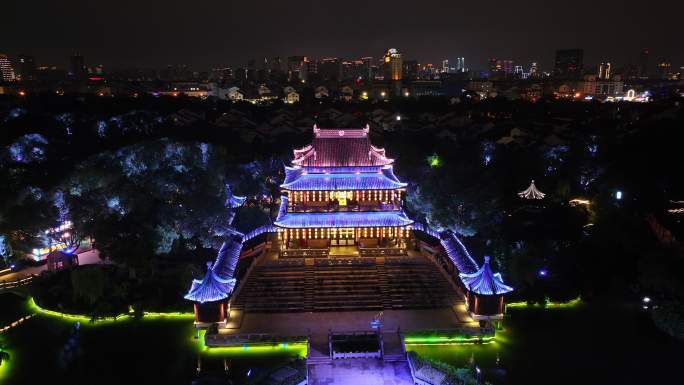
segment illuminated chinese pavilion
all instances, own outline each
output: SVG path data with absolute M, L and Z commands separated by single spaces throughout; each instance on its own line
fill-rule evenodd
M 402 208 L 406 185 L 397 179 L 393 172 L 393 159 L 387 157 L 384 149 L 373 146 L 368 138 L 369 128 L 355 129 L 320 129 L 314 125 L 314 138 L 311 144 L 295 151 L 291 167 L 286 167 L 279 213 L 274 223 L 277 228 L 281 249 L 292 256 L 321 255 L 320 251 L 337 246 L 356 246 L 360 249 L 371 248 L 404 249 L 413 221 L 406 216 Z
M 503 319 L 504 297 L 514 289 L 505 284 L 500 274 L 493 272 L 488 256 L 480 266 L 456 234 L 450 230 L 436 231 L 425 224 L 409 219 L 402 208 L 407 186 L 393 174 L 393 159 L 387 157 L 384 149 L 373 146 L 368 136 L 370 128 L 352 129 L 320 129 L 314 125 L 312 143 L 294 151 L 294 160 L 285 169 L 285 179 L 281 185 L 282 195 L 278 215 L 273 222 L 242 235 L 231 226 L 238 208 L 244 204 L 246 198 L 236 196 L 227 188 L 226 208 L 229 212 L 223 236 L 223 243 L 214 262 L 208 264 L 205 276 L 194 280 L 185 298 L 194 304 L 196 326 L 205 327 L 214 324 L 225 325 L 234 299 L 242 281 L 248 278 L 250 268 L 237 269 L 241 260 L 266 255 L 266 251 L 275 250 L 280 258 L 301 257 L 295 261 L 273 264 L 279 269 L 304 269 L 308 277 L 315 277 L 317 262 L 339 259 L 352 266 L 347 256 L 374 257 L 395 255 L 394 263 L 411 253 L 420 253 L 448 275 L 460 293 L 472 319 L 483 321 Z M 278 299 L 272 311 L 283 311 L 278 307 L 281 299 L 289 304 L 302 300 L 300 295 L 286 302 L 293 289 L 272 296 Z M 404 295 L 402 290 L 411 285 L 402 281 L 399 294 L 381 303 L 382 308 L 389 308 Z M 358 258 L 361 262 L 376 263 L 375 258 Z M 271 286 L 271 280 L 268 285 L 254 285 L 257 291 Z M 313 264 L 301 261 L 302 257 L 315 259 Z M 313 303 L 315 292 L 310 289 L 311 297 Z M 331 306 L 326 303 L 323 308 L 330 310 Z M 424 305 L 414 303 L 406 307 Z

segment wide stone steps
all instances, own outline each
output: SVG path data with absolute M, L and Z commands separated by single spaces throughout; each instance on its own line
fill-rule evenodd
M 448 307 L 458 300 L 458 295 L 447 280 L 431 262 L 424 258 L 406 258 L 406 264 L 401 258 L 381 259 L 366 258 L 362 261 L 350 259 L 349 263 L 340 263 L 328 260 L 311 260 L 304 264 L 274 263 L 258 266 L 253 270 L 233 304 L 236 309 L 242 309 L 248 312 L 287 312 L 310 311 L 364 310 L 427 308 Z

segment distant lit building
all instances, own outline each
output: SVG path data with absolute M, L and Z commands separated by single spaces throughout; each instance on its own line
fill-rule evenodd
M 508 75 L 513 74 L 514 70 L 514 64 L 513 60 L 503 60 L 502 63 L 503 70 L 506 75 Z
M 612 71 L 611 67 L 612 67 L 610 62 L 603 62 L 599 65 L 598 74 L 598 78 L 602 80 L 606 80 L 611 78 Z
M 319 60 L 317 64 L 317 72 L 319 76 L 322 80 L 333 80 L 338 81 L 342 79 L 342 68 L 343 70 L 342 61 L 338 58 L 332 57 L 328 57 Z
M 300 99 L 299 93 L 292 89 L 292 90 L 285 92 L 285 94 L 283 100 L 284 102 L 290 104 L 297 103 L 301 100 Z
M 583 69 L 583 59 L 584 51 L 581 49 L 568 49 L 564 50 L 560 50 L 556 51 L 554 70 L 554 76 L 563 79 L 578 79 L 581 77 Z
M 243 92 L 237 87 L 232 87 L 227 90 L 226 95 L 227 99 L 235 102 L 244 100 L 245 96 Z
M 493 82 L 489 81 L 484 80 L 484 81 L 473 80 L 468 83 L 465 88 L 467 90 L 475 92 L 481 96 L 479 97 L 485 98 L 489 96 L 489 95 L 494 89 Z
M 518 65 L 514 67 L 514 74 L 519 77 L 523 77 L 524 75 L 524 70 L 522 66 Z
M 672 73 L 672 66 L 670 62 L 666 60 L 662 60 L 657 64 L 656 69 L 656 73 L 659 79 L 671 79 L 673 78 Z
M 611 78 L 602 78 L 596 75 L 585 75 L 581 83 L 578 91 L 584 96 L 601 97 L 599 98 L 622 96 L 624 93 L 624 83 L 620 75 L 616 75 Z
M 15 72 L 11 63 L 8 57 L 4 54 L 0 54 L 0 80 L 8 82 L 16 80 Z
M 386 51 L 383 60 L 385 68 L 385 80 L 392 80 L 396 81 L 402 79 L 402 59 L 401 55 L 396 48 L 391 48 Z
M 463 57 L 458 57 L 457 60 L 456 67 L 456 71 L 459 72 L 466 72 L 465 63 L 465 58 Z
M 364 57 L 360 59 L 363 63 L 366 75 L 364 77 L 367 79 L 372 79 L 374 76 L 374 74 L 373 57 Z
M 413 80 L 418 79 L 419 75 L 419 63 L 415 60 L 407 60 L 403 62 L 402 75 L 404 79 L 409 79 Z
M 309 59 L 305 56 L 290 56 L 287 63 L 288 75 L 288 80 L 290 81 L 299 80 L 303 82 L 308 81 L 309 65 Z
M 538 66 L 537 62 L 532 62 L 530 68 L 529 72 L 529 76 L 534 78 L 540 75 L 539 73 Z
M 410 90 L 407 91 L 409 96 L 417 97 L 426 96 L 443 96 L 444 93 L 441 81 L 437 80 L 418 80 L 410 83 Z
M 272 72 L 279 73 L 283 71 L 283 64 L 281 59 L 279 56 L 275 56 L 272 60 L 270 64 L 270 71 Z
M 18 80 L 27 81 L 36 80 L 36 65 L 33 56 L 23 55 L 19 55 L 16 61 L 16 76 Z
M 502 73 L 503 73 L 503 65 L 501 60 L 497 60 L 496 58 L 493 58 L 489 60 L 489 73 L 490 77 L 494 77 Z

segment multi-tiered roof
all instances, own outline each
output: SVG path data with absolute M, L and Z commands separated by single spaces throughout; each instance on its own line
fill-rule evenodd
M 321 129 L 314 126 L 314 138 L 311 144 L 299 149 L 294 150 L 294 158 L 291 166 L 285 168 L 286 177 L 281 187 L 284 192 L 307 191 L 349 191 L 372 190 L 394 190 L 406 188 L 407 184 L 398 180 L 393 171 L 393 159 L 387 157 L 384 149 L 372 145 L 369 138 L 369 127 L 358 129 Z M 414 222 L 407 218 L 403 210 L 381 211 L 313 212 L 288 212 L 288 197 L 283 195 L 279 212 L 274 224 L 282 228 L 341 228 L 364 227 L 398 227 L 410 225 Z

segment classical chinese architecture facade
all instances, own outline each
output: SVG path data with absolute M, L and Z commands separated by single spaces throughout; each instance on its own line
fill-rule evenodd
M 384 149 L 374 146 L 369 140 L 369 128 L 353 129 L 320 129 L 314 125 L 312 143 L 295 151 L 291 164 L 286 166 L 279 211 L 273 223 L 258 228 L 245 235 L 231 229 L 225 234 L 223 244 L 215 261 L 209 264 L 204 278 L 194 280 L 185 298 L 194 303 L 196 324 L 201 327 L 215 323 L 224 324 L 229 316 L 231 303 L 243 280 L 249 280 L 248 267 L 239 271 L 238 265 L 241 259 L 265 254 L 263 250 L 269 249 L 271 257 L 286 263 L 282 266 L 298 266 L 298 274 L 311 274 L 317 266 L 328 266 L 338 257 L 363 259 L 373 265 L 379 256 L 395 264 L 417 258 L 442 271 L 452 283 L 473 319 L 483 321 L 500 320 L 504 311 L 504 296 L 514 289 L 505 284 L 500 274 L 492 272 L 489 257 L 484 257 L 482 264 L 478 264 L 456 234 L 450 230 L 437 231 L 408 217 L 403 209 L 407 185 L 395 176 L 393 168 L 394 160 L 387 156 Z M 231 190 L 225 206 L 231 211 L 230 221 L 245 199 L 233 196 Z M 381 309 L 390 304 L 392 300 L 382 300 Z M 401 281 L 399 292 L 407 282 Z
M 402 208 L 406 184 L 398 180 L 393 171 L 393 159 L 387 157 L 384 150 L 371 144 L 368 135 L 368 127 L 361 129 L 320 129 L 314 126 L 314 139 L 310 145 L 294 151 L 292 166 L 286 167 L 279 213 L 274 223 L 277 229 L 282 256 L 326 256 L 332 248 L 339 246 L 354 246 L 362 253 L 400 253 L 405 247 L 413 222 L 407 217 Z

